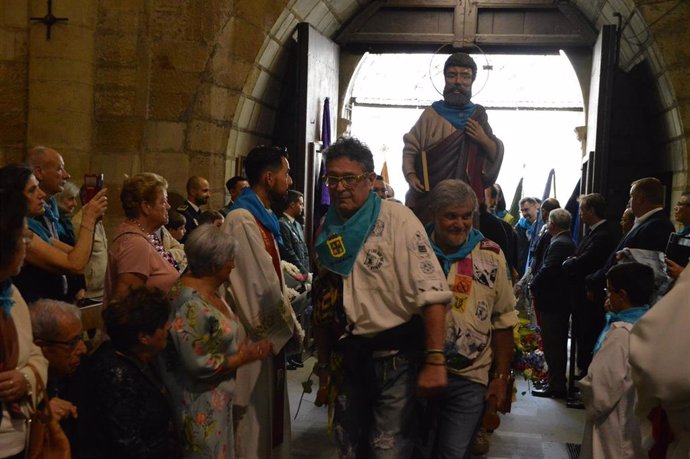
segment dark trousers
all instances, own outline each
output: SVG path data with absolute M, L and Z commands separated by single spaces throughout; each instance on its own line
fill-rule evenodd
M 573 326 L 575 335 L 577 342 L 577 364 L 580 374 L 586 374 L 593 357 L 592 353 L 597 339 L 603 328 L 605 323 L 605 314 L 603 298 L 596 298 L 594 302 L 589 301 L 583 296 L 574 308 L 573 319 Z
M 567 341 L 568 337 L 570 310 L 564 311 L 541 311 L 541 317 L 542 337 L 543 349 L 546 362 L 548 366 L 549 382 L 551 390 L 566 392 Z

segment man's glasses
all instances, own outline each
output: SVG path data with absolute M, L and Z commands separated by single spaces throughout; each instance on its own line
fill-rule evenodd
M 345 188 L 351 188 L 358 184 L 361 180 L 368 176 L 372 172 L 364 172 L 364 173 L 357 175 L 333 176 L 327 175 L 323 177 L 323 181 L 324 180 L 328 188 L 336 188 L 338 184 L 342 182 Z
M 53 340 L 41 340 L 45 343 L 49 345 L 60 345 L 68 347 L 70 351 L 74 351 L 77 347 L 83 340 L 82 334 L 79 334 L 72 339 L 67 341 Z

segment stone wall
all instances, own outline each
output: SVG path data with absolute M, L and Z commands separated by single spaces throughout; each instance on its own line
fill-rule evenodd
M 0 0 L 0 165 L 21 160 L 25 150 L 27 129 L 28 103 L 28 26 L 29 9 L 27 2 L 17 2 L 10 0 Z
M 286 67 L 287 49 L 298 21 L 310 22 L 320 33 L 330 37 L 370 1 L 361 0 L 131 0 L 87 2 L 83 0 L 53 0 L 54 14 L 71 18 L 67 24 L 55 25 L 51 41 L 45 41 L 45 26 L 29 23 L 28 17 L 45 15 L 45 0 L 16 1 L 0 0 L 0 162 L 18 160 L 27 147 L 40 142 L 61 150 L 77 182 L 85 171 L 104 172 L 112 201 L 108 225 L 122 217 L 117 198 L 123 175 L 148 170 L 159 172 L 169 180 L 171 191 L 183 194 L 186 178 L 195 173 L 209 178 L 213 193 L 212 206 L 218 207 L 224 202 L 224 180 L 235 173 L 236 159 L 258 142 L 271 142 L 277 106 Z M 687 186 L 688 140 L 690 121 L 690 54 L 689 42 L 690 2 L 673 0 L 574 0 L 586 16 L 597 25 L 617 22 L 616 11 L 627 21 L 620 60 L 624 68 L 645 59 L 651 63 L 657 84 L 649 89 L 659 93 L 661 102 L 657 115 L 667 129 L 666 141 L 659 148 L 668 167 L 674 171 L 675 192 Z

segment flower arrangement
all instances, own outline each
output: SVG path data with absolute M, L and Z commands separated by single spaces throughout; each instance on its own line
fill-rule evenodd
M 547 379 L 546 370 L 546 364 L 542 348 L 540 327 L 532 325 L 529 319 L 519 318 L 513 332 L 515 347 L 515 353 L 513 367 L 515 373 L 523 376 L 528 381 L 533 382 L 542 382 Z

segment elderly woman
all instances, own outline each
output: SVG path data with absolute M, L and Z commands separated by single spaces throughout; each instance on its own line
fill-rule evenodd
M 157 230 L 168 222 L 167 181 L 159 175 L 152 173 L 142 173 L 126 179 L 123 185 L 120 197 L 127 220 L 120 224 L 110 246 L 105 285 L 105 296 L 108 301 L 126 296 L 132 289 L 140 287 L 157 288 L 167 292 L 178 277 L 177 263 L 156 234 Z
M 78 204 L 79 189 L 73 182 L 67 181 L 62 191 L 55 195 L 57 205 L 59 214 L 58 220 L 64 229 L 64 233 L 61 237 L 62 242 L 73 246 L 76 242 L 76 232 L 73 225 L 72 218 L 75 214 Z M 85 280 L 85 276 L 81 275 L 67 275 L 68 289 L 68 298 L 74 298 L 78 301 L 84 297 Z M 100 221 L 97 221 L 94 228 L 94 233 L 97 231 Z
M 166 346 L 169 327 L 170 304 L 164 293 L 156 289 L 139 288 L 119 300 L 112 301 L 102 315 L 110 340 L 102 344 L 85 365 L 84 374 L 89 386 L 88 395 L 79 408 L 79 426 L 78 457 L 91 457 L 120 459 L 175 458 L 180 457 L 178 440 L 175 431 L 167 392 L 160 379 L 157 364 L 157 356 Z
M 81 226 L 82 231 L 73 247 L 51 237 L 50 233 L 37 221 L 29 220 L 29 227 L 36 236 L 26 251 L 26 264 L 13 281 L 29 304 L 40 298 L 48 298 L 66 301 L 72 301 L 68 296 L 66 275 L 82 275 L 91 253 L 95 222 L 103 216 L 107 208 L 107 200 L 104 189 L 95 196 L 84 208 L 84 216 Z M 28 215 L 32 217 L 41 217 L 45 211 L 44 207 L 45 193 L 40 189 L 31 169 L 16 165 L 9 165 L 0 169 L 0 183 L 23 194 L 28 207 Z
M 226 281 L 234 266 L 235 241 L 211 223 L 198 226 L 191 234 L 184 245 L 189 264 L 187 271 L 171 289 L 172 311 L 171 345 L 166 351 L 164 381 L 170 392 L 175 412 L 175 420 L 179 428 L 184 434 L 184 455 L 191 458 L 234 457 L 232 409 L 235 370 L 242 365 L 271 355 L 271 344 L 267 341 L 252 343 L 238 338 L 239 322 L 219 292 L 219 288 Z
M 62 224 L 66 231 L 67 239 L 63 242 L 74 245 L 76 241 L 74 227 L 73 229 L 72 218 L 75 214 L 78 205 L 79 189 L 74 183 L 69 181 L 65 183 L 63 190 L 56 195 L 56 201 L 58 206 L 59 216 L 59 222 Z
M 47 374 L 47 362 L 38 347 L 33 344 L 30 316 L 27 306 L 17 289 L 12 285 L 11 277 L 18 274 L 24 260 L 27 248 L 31 241 L 25 220 L 27 206 L 21 192 L 8 187 L 6 181 L 0 180 L 0 240 L 0 444 L 0 458 L 22 458 L 26 442 L 27 429 L 25 421 L 29 414 L 29 406 L 36 406 L 36 373 L 45 381 Z

